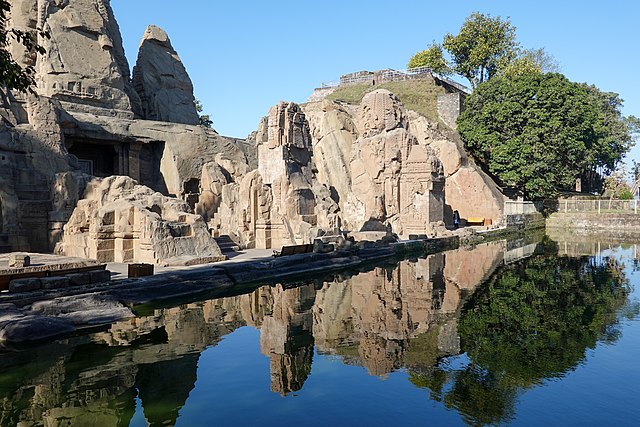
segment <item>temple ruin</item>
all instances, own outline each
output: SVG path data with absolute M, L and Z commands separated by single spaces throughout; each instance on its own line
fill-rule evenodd
M 224 137 L 198 125 L 192 83 L 166 32 L 150 25 L 143 37 L 132 76 L 124 54 L 119 28 L 108 1 L 34 1 L 12 3 L 11 26 L 31 33 L 44 28 L 52 38 L 39 40 L 48 51 L 43 58 L 24 55 L 19 45 L 11 45 L 13 56 L 36 70 L 37 95 L 3 94 L 0 139 L 0 251 L 29 250 L 83 256 L 108 261 L 157 263 L 182 257 L 213 259 L 221 255 L 214 238 L 227 235 L 241 248 L 279 248 L 284 245 L 309 243 L 322 236 L 351 233 L 358 238 L 376 238 L 381 231 L 401 236 L 445 234 L 453 209 L 465 216 L 484 216 L 501 222 L 504 198 L 498 189 L 466 155 L 454 129 L 456 112 L 438 100 L 442 123 L 435 123 L 404 106 L 394 94 L 381 88 L 368 93 L 356 107 L 322 99 L 301 105 L 283 101 L 272 107 L 255 132 L 245 140 Z M 376 80 L 414 78 L 392 70 L 350 76 Z M 438 76 L 424 74 L 436 84 L 450 86 L 449 95 L 463 92 Z

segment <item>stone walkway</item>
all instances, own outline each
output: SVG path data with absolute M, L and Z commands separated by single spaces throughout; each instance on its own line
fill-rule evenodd
M 82 258 L 62 256 L 58 255 L 37 253 L 20 252 L 30 257 L 30 267 L 59 266 L 63 265 L 69 268 L 93 265 L 96 264 L 96 261 Z M 9 269 L 9 261 L 10 253 L 0 254 L 0 270 Z
M 234 264 L 240 262 L 252 261 L 269 260 L 273 259 L 273 249 L 246 249 L 241 251 L 226 254 L 229 258 L 228 260 L 213 263 L 188 266 L 170 266 L 166 267 L 154 265 L 154 274 L 184 270 L 189 270 L 208 266 L 213 267 L 222 267 L 226 265 Z M 112 280 L 124 279 L 128 277 L 128 264 L 124 263 L 107 263 L 107 270 L 112 271 Z

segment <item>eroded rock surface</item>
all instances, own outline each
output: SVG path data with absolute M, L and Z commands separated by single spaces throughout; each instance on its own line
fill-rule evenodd
M 393 231 L 401 235 L 418 234 L 432 234 L 443 226 L 444 184 L 443 167 L 431 147 L 419 144 L 415 135 L 408 131 L 408 116 L 399 99 L 389 91 L 383 89 L 367 93 L 358 107 L 342 106 L 327 100 L 314 104 L 305 104 L 304 109 L 308 114 L 314 140 L 314 160 L 318 173 L 318 180 L 330 189 L 339 203 L 342 223 L 346 229 L 359 231 L 372 220 L 390 224 Z
M 137 61 L 133 71 L 133 84 L 141 99 L 144 118 L 152 120 L 197 125 L 199 120 L 195 105 L 192 82 L 186 70 L 177 53 L 173 48 L 166 32 L 157 26 L 149 25 L 144 34 L 140 46 Z
M 212 261 L 224 259 L 219 248 L 211 236 L 201 216 L 189 213 L 190 209 L 185 202 L 163 196 L 147 187 L 139 185 L 129 177 L 118 176 L 101 180 L 97 179 L 88 184 L 86 191 L 65 227 L 63 240 L 58 250 L 66 255 L 97 259 L 103 262 L 141 262 L 160 263 L 179 256 L 210 257 Z
M 9 167 L 0 169 L 0 250 L 50 250 L 63 239 L 66 224 L 73 212 L 75 224 L 67 228 L 83 238 L 59 246 L 73 254 L 128 260 L 159 260 L 191 253 L 198 248 L 173 242 L 169 248 L 151 240 L 168 241 L 164 232 L 147 233 L 132 223 L 124 230 L 111 231 L 110 219 L 101 216 L 92 235 L 82 216 L 95 201 L 76 206 L 92 177 L 127 176 L 164 196 L 175 197 L 181 212 L 196 212 L 193 223 L 201 223 L 216 236 L 229 235 L 241 247 L 271 248 L 312 242 L 315 238 L 352 231 L 364 238 L 396 234 L 401 236 L 442 234 L 456 209 L 462 217 L 487 217 L 501 223 L 504 198 L 495 185 L 467 157 L 456 133 L 405 108 L 397 97 L 385 89 L 367 93 L 358 106 L 344 105 L 326 100 L 305 105 L 283 102 L 274 106 L 247 140 L 229 139 L 196 125 L 198 118 L 194 103 L 192 82 L 164 30 L 150 25 L 142 40 L 132 83 L 116 21 L 107 0 L 35 0 L 26 2 L 12 1 L 11 26 L 31 32 L 45 28 L 52 38 L 41 41 L 47 49 L 47 57 L 29 56 L 16 44 L 9 47 L 22 64 L 35 66 L 38 96 L 16 96 L 5 94 L 1 97 L 0 163 Z M 133 251 L 128 232 L 142 233 L 145 245 Z M 130 206 L 114 199 L 113 210 L 126 218 Z M 125 233 L 113 239 L 118 248 L 102 241 L 110 233 Z M 108 179 L 103 182 L 120 185 L 120 180 Z
M 130 81 L 130 71 L 124 52 L 119 28 L 108 0 L 82 1 L 51 0 L 25 1 L 19 2 L 14 0 L 12 4 L 12 26 L 30 32 L 40 29 L 49 32 L 50 38 L 40 37 L 38 41 L 46 50 L 45 57 L 23 56 L 23 64 L 35 66 L 39 95 L 58 99 L 68 111 L 80 111 L 122 117 L 132 117 L 140 112 L 140 101 Z M 17 53 L 22 51 L 19 45 L 12 48 Z
M 370 219 L 391 223 L 394 232 L 402 235 L 437 233 L 444 221 L 450 226 L 453 211 L 458 210 L 462 218 L 473 217 L 491 218 L 495 224 L 502 222 L 505 199 L 498 188 L 467 155 L 457 134 L 413 111 L 407 111 L 397 97 L 387 90 L 376 90 L 366 94 L 358 106 L 341 104 L 327 100 L 305 104 L 303 108 L 308 118 L 313 139 L 314 160 L 318 180 L 337 194 L 343 223 L 347 229 L 358 230 Z
M 201 201 L 198 209 L 208 217 L 215 234 L 232 234 L 244 247 L 269 248 L 278 248 L 284 245 L 310 243 L 321 228 L 330 229 L 334 227 L 338 208 L 332 198 L 328 188 L 318 183 L 313 170 L 311 140 L 308 123 L 298 104 L 281 102 L 270 109 L 268 117 L 260 123 L 259 129 L 253 136 L 257 144 L 257 169 L 246 173 L 247 168 L 222 164 L 218 161 L 212 166 L 215 177 L 212 181 L 203 175 L 200 181 L 214 183 L 202 188 L 206 197 Z

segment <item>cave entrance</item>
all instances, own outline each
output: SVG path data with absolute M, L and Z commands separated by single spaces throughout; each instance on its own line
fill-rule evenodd
M 119 161 L 119 152 L 121 148 L 120 144 L 109 141 L 89 140 L 76 140 L 67 138 L 67 148 L 69 153 L 77 157 L 79 161 L 79 165 L 82 172 L 99 177 L 104 177 L 121 174 L 121 165 Z

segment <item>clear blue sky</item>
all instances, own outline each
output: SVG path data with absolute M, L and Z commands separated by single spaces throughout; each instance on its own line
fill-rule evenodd
M 244 137 L 257 128 L 260 118 L 267 114 L 269 108 L 280 100 L 304 102 L 315 87 L 326 81 L 337 80 L 342 73 L 387 68 L 404 69 L 412 54 L 425 48 L 432 40 L 441 41 L 445 33 L 457 33 L 465 18 L 473 11 L 509 18 L 517 30 L 518 39 L 525 48 L 544 48 L 559 61 L 561 70 L 570 80 L 594 84 L 602 90 L 619 93 L 626 102 L 622 113 L 640 117 L 640 86 L 636 75 L 640 69 L 640 0 L 609 1 L 561 0 L 514 1 L 464 0 L 441 1 L 423 0 L 385 1 L 369 0 L 282 1 L 148 0 L 111 0 L 122 33 L 125 50 L 132 69 L 135 62 L 139 43 L 147 24 L 158 25 L 166 31 L 191 76 L 195 93 L 214 122 L 214 128 L 223 135 Z M 635 147 L 628 158 L 640 159 L 640 147 Z

